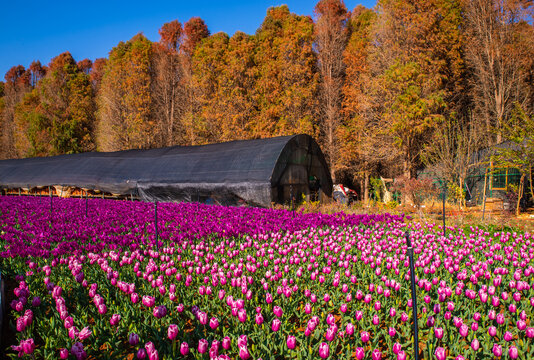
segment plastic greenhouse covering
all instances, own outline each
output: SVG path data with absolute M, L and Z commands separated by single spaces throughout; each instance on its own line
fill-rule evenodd
M 5 189 L 26 188 L 40 188 L 48 186 L 58 186 L 101 191 L 118 196 L 132 195 L 146 201 L 194 201 L 232 205 L 246 204 L 268 206 L 315 193 L 331 196 L 332 182 L 324 156 L 315 140 L 307 134 L 274 138 L 238 141 L 198 146 L 178 146 L 145 150 L 131 150 L 115 152 L 94 152 L 37 158 L 15 159 L 0 161 L 0 187 Z

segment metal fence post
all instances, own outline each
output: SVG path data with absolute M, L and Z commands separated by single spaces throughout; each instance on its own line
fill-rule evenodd
M 411 282 L 412 302 L 413 316 L 414 328 L 414 359 L 418 360 L 419 356 L 418 337 L 417 307 L 416 291 L 415 282 L 415 276 L 413 256 L 413 248 L 411 243 L 409 231 L 406 231 L 405 235 L 407 243 L 408 249 L 408 254 L 410 262 L 410 272 Z

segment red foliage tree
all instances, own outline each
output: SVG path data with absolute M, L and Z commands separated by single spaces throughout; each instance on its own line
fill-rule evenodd
M 193 17 L 187 21 L 184 26 L 184 33 L 185 37 L 183 42 L 180 47 L 183 52 L 190 56 L 192 55 L 198 43 L 203 39 L 210 35 L 208 28 L 204 21 L 199 17 Z
M 177 19 L 172 21 L 164 24 L 159 31 L 160 37 L 160 43 L 165 47 L 170 50 L 177 50 L 180 41 L 183 33 L 182 25 Z

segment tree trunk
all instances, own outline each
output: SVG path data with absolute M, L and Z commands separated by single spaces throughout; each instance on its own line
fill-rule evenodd
M 530 166 L 529 169 L 529 181 L 531 196 L 532 201 L 534 201 L 534 187 L 532 173 L 532 166 Z
M 524 185 L 525 174 L 522 174 L 521 177 L 519 186 L 518 191 L 518 196 L 516 208 L 516 216 L 519 216 L 520 214 L 520 202 L 522 198 Z
M 369 175 L 368 171 L 365 171 L 364 174 L 364 185 L 363 189 L 364 201 L 365 204 L 368 204 L 369 200 Z

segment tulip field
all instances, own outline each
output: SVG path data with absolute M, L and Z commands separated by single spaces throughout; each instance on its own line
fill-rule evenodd
M 420 359 L 534 359 L 534 238 L 530 233 L 488 232 L 484 229 L 448 227 L 444 238 L 442 227 L 431 223 L 416 223 L 396 215 L 307 214 L 282 210 L 165 203 L 158 204 L 157 240 L 153 203 L 91 199 L 86 212 L 86 200 L 4 196 L 0 198 L 0 272 L 14 284 L 9 290 L 7 307 L 13 343 L 3 343 L 0 352 L 12 358 L 45 359 L 401 359 L 414 359 L 411 288 L 405 231 L 409 232 L 414 248 Z

